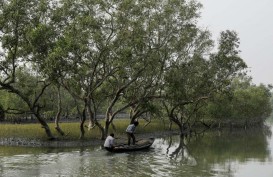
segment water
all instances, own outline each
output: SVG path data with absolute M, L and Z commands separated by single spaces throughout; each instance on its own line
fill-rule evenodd
M 273 177 L 273 162 L 272 157 L 273 153 L 273 140 L 270 131 L 258 130 L 252 130 L 248 132 L 243 131 L 234 133 L 227 132 L 207 133 L 200 137 L 183 141 L 177 136 L 156 139 L 151 149 L 147 151 L 115 154 L 110 153 L 102 149 L 98 146 L 85 148 L 65 148 L 67 149 L 46 148 L 0 147 L 0 177 L 28 177 L 32 176 L 39 177 L 50 177 L 54 176 L 63 177 L 69 176 L 73 177 L 90 176 L 95 176 L 106 177 L 113 176 L 122 177 L 120 176 L 133 177 L 168 177 L 172 176 L 176 177 L 205 177 L 209 176 L 226 177 L 255 177 L 259 176 L 266 177 Z

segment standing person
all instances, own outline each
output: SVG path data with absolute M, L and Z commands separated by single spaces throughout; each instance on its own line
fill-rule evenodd
M 131 137 L 133 141 L 132 143 L 134 146 L 135 142 L 135 139 L 134 132 L 139 123 L 138 122 L 134 122 L 134 123 L 129 125 L 126 130 L 127 135 L 128 139 L 128 145 L 130 145 L 131 141 Z
M 114 135 L 112 132 L 106 139 L 104 144 L 104 148 L 110 151 L 112 151 L 114 147 L 114 142 L 115 138 L 114 140 Z

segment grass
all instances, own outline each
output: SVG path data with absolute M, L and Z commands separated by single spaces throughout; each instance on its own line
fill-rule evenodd
M 41 125 L 37 123 L 31 124 L 0 124 L 0 138 L 17 138 L 45 140 L 47 139 L 46 133 L 42 127 L 41 129 Z M 166 125 L 160 120 L 153 120 L 148 126 L 144 127 L 146 123 L 144 120 L 139 120 L 140 123 L 136 130 L 136 133 L 150 133 L 167 130 L 167 123 Z M 69 140 L 75 140 L 79 139 L 80 131 L 79 122 L 75 122 L 71 123 L 61 123 L 60 125 L 61 129 L 65 132 L 66 136 L 63 138 Z M 128 125 L 128 119 L 118 119 L 113 122 L 117 130 L 114 131 L 111 125 L 108 132 L 115 132 L 116 137 L 121 137 L 125 136 L 125 130 Z M 97 126 L 89 131 L 86 129 L 85 139 L 100 139 L 100 132 Z M 60 137 L 54 127 L 54 123 L 48 123 L 49 126 L 54 136 Z

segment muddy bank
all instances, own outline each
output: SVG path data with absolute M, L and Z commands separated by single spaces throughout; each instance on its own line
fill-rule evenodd
M 84 147 L 89 146 L 102 145 L 104 142 L 104 140 L 97 139 L 83 140 L 72 140 L 58 139 L 53 141 L 47 140 L 36 140 L 20 138 L 0 138 L 0 146 L 13 146 L 34 147 L 53 147 L 57 148 L 62 147 Z M 148 138 L 152 137 L 156 138 L 160 138 L 173 135 L 178 135 L 178 131 L 161 131 L 163 132 L 145 133 L 140 133 L 135 135 L 137 140 L 140 139 Z M 126 142 L 126 138 L 125 134 L 124 136 L 117 137 L 116 142 L 118 143 L 122 142 Z

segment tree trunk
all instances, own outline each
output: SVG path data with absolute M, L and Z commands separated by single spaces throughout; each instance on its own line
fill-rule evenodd
M 90 101 L 87 105 L 87 111 L 89 118 L 88 130 L 90 130 L 96 126 L 95 121 L 96 118 L 94 117 L 94 113 L 91 108 Z
M 101 133 L 101 139 L 100 137 L 101 140 L 105 139 L 105 138 L 107 134 L 105 134 L 104 129 L 100 123 L 96 121 L 95 123 L 98 127 Z
M 105 139 L 108 134 L 110 122 L 109 123 L 109 119 L 108 118 L 105 122 L 104 132 L 103 133 L 101 137 L 101 139 Z
M 5 113 L 2 106 L 0 104 L 0 121 L 4 121 L 5 119 Z
M 104 133 L 104 129 L 102 125 L 98 122 L 96 116 L 95 118 L 96 110 L 94 110 L 94 113 L 91 108 L 91 104 L 90 100 L 88 100 L 87 105 L 87 110 L 89 117 L 89 121 L 88 130 L 89 130 L 95 127 L 96 126 L 98 127 L 101 133 L 101 139 L 105 139 L 105 138 L 107 134 Z
M 244 129 L 246 130 L 248 126 L 248 124 L 247 120 L 245 120 Z
M 180 121 L 176 121 L 174 122 L 178 125 L 180 132 L 180 136 L 184 136 L 184 131 L 182 123 L 178 122 Z
M 176 123 L 179 128 L 180 132 L 181 137 L 183 134 L 184 136 L 184 132 L 183 129 L 184 131 L 182 123 L 178 120 L 172 117 L 170 117 L 170 121 L 175 123 L 175 125 Z
M 61 129 L 59 125 L 60 117 L 61 117 L 62 107 L 61 108 L 62 104 L 61 99 L 60 87 L 58 87 L 58 109 L 55 119 L 55 128 L 60 135 L 63 136 L 64 136 L 64 133 Z
M 104 131 L 102 134 L 101 139 L 105 139 L 108 134 L 109 128 L 111 121 L 110 123 L 112 116 L 112 108 L 110 107 L 109 106 L 106 112 L 105 122 Z
M 57 138 L 55 137 L 54 137 L 48 125 L 42 117 L 41 117 L 39 113 L 35 113 L 35 115 L 37 119 L 40 123 L 42 126 L 43 129 L 44 127 L 47 136 L 50 140 L 54 140 Z
M 172 130 L 172 121 L 169 121 L 169 130 Z
M 85 134 L 84 125 L 86 118 L 86 109 L 84 108 L 82 112 L 81 120 L 80 125 L 80 135 L 79 139 L 83 139 Z

